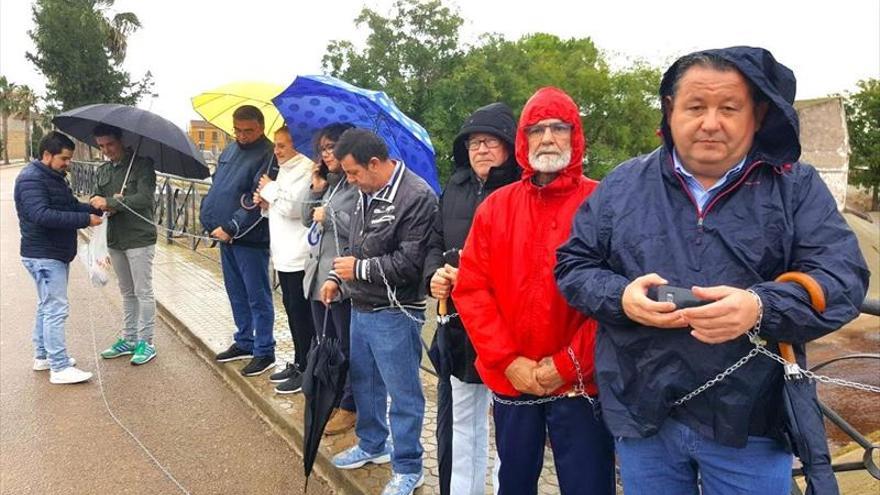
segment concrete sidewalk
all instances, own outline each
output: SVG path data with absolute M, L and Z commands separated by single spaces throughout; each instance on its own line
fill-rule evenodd
M 222 281 L 217 249 L 200 247 L 196 252 L 182 245 L 167 244 L 161 236 L 157 245 L 154 273 L 154 288 L 161 316 L 198 350 L 202 357 L 212 363 L 223 377 L 234 387 L 299 450 L 302 444 L 304 400 L 302 394 L 280 396 L 275 394 L 267 373 L 259 377 L 245 378 L 238 372 L 245 362 L 217 363 L 213 361 L 214 354 L 227 348 L 231 342 L 234 329 L 231 311 Z M 330 462 L 332 455 L 356 443 L 353 431 L 343 435 L 324 437 L 316 463 L 316 471 L 330 482 L 341 494 L 378 494 L 390 478 L 390 464 L 379 466 L 374 465 L 354 470 L 335 469 Z M 422 371 L 423 388 L 426 396 L 425 422 L 422 434 L 426 483 L 416 494 L 438 494 L 437 444 L 434 437 L 436 425 L 436 378 Z M 279 292 L 275 293 L 276 325 L 275 330 L 277 366 L 293 360 L 293 346 Z M 539 493 L 549 495 L 559 492 L 551 453 L 548 447 Z M 433 334 L 433 322 L 428 322 L 424 331 L 427 339 Z M 490 453 L 490 471 L 494 461 L 494 444 Z M 492 493 L 488 475 L 486 493 Z

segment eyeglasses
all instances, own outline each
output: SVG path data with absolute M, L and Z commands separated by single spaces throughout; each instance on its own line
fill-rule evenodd
M 251 135 L 259 131 L 255 128 L 233 128 L 233 131 L 235 135 Z
M 555 138 L 567 136 L 570 133 L 573 126 L 569 123 L 561 123 L 542 124 L 538 124 L 527 127 L 525 131 L 529 138 L 536 138 L 543 137 L 547 129 L 550 129 L 552 136 Z
M 324 153 L 332 153 L 333 150 L 335 146 L 335 143 L 328 143 L 320 148 L 320 152 L 323 154 Z
M 467 149 L 471 151 L 475 151 L 479 150 L 481 145 L 485 144 L 488 149 L 493 149 L 498 148 L 501 144 L 501 140 L 497 138 L 493 137 L 488 137 L 488 138 L 468 140 L 466 143 Z

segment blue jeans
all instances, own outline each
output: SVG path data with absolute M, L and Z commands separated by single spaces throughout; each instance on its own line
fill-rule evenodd
M 22 262 L 36 283 L 38 302 L 32 339 L 34 347 L 35 357 L 39 359 L 48 359 L 52 371 L 59 371 L 71 365 L 66 351 L 65 338 L 65 321 L 69 313 L 69 306 L 67 292 L 69 273 L 69 264 L 58 260 L 48 259 L 22 258 Z
M 548 436 L 551 444 L 559 485 L 559 492 L 563 495 L 615 495 L 614 449 L 613 439 L 601 419 L 597 417 L 588 401 L 582 398 L 563 398 L 555 401 L 537 405 L 506 405 L 496 401 L 493 406 L 497 452 L 500 462 L 498 495 L 534 495 L 538 493 L 538 484 L 543 465 L 545 443 Z M 530 395 L 524 395 L 512 400 L 522 401 L 537 398 Z
M 667 419 L 657 434 L 646 438 L 618 438 L 616 442 L 624 490 L 627 495 L 651 494 L 656 495 L 718 495 L 737 494 L 786 495 L 790 492 L 792 457 L 776 440 L 763 437 L 749 437 L 745 448 L 727 447 L 700 435 L 688 427 L 671 419 Z
M 235 324 L 237 329 L 234 335 L 234 341 L 239 348 L 252 353 L 256 357 L 274 357 L 275 342 L 274 337 L 274 312 L 271 285 L 268 268 L 269 258 L 269 248 L 258 248 L 238 245 L 220 244 L 221 263 L 225 286 L 232 310 Z
M 419 373 L 419 368 L 421 357 L 420 326 L 400 311 L 391 309 L 365 313 L 352 307 L 351 318 L 351 357 L 350 378 L 357 411 L 356 432 L 360 448 L 371 455 L 384 451 L 389 430 L 385 415 L 390 419 L 390 428 L 393 440 L 392 465 L 394 473 L 407 474 L 421 473 L 423 448 L 420 442 L 425 406 Z M 424 311 L 409 311 L 410 315 L 421 318 Z M 390 412 L 387 407 L 387 395 L 391 398 Z

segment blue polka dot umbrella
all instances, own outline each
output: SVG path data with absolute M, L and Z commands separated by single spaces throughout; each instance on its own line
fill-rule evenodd
M 296 149 L 318 161 L 312 142 L 315 133 L 328 124 L 348 122 L 358 127 L 372 130 L 385 140 L 391 157 L 403 160 L 408 168 L 418 175 L 439 192 L 439 181 L 435 161 L 435 152 L 427 132 L 423 127 L 401 112 L 384 92 L 359 88 L 334 77 L 321 75 L 297 76 L 292 84 L 280 94 L 274 98 L 273 102 L 285 120 L 290 130 Z

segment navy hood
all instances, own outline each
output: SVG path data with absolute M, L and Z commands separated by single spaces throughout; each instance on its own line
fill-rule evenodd
M 751 82 L 755 88 L 769 104 L 768 111 L 756 135 L 749 156 L 766 161 L 774 165 L 780 165 L 794 163 L 799 159 L 801 152 L 799 137 L 799 120 L 793 105 L 796 92 L 796 78 L 790 69 L 777 61 L 768 50 L 761 48 L 738 46 L 726 48 L 706 50 L 689 54 L 693 55 L 702 54 L 717 56 L 733 64 L 745 78 Z M 674 78 L 683 57 L 677 60 L 664 74 L 660 87 L 660 95 L 663 108 L 663 116 L 661 122 L 661 131 L 666 145 L 670 150 L 674 147 L 667 117 L 665 98 L 672 95 Z

